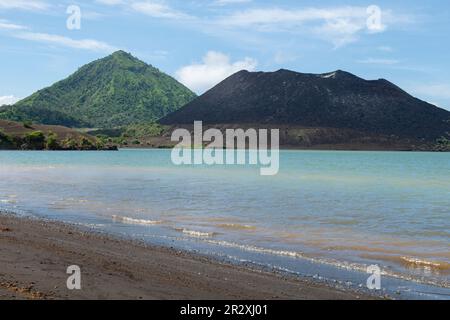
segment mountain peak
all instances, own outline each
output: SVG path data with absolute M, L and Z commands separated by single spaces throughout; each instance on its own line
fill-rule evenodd
M 130 53 L 126 52 L 122 50 L 119 50 L 106 57 L 104 59 L 108 60 L 109 59 L 121 61 L 129 61 L 133 62 L 144 63 Z
M 274 73 L 291 73 L 295 72 L 287 69 L 282 68 L 277 71 Z
M 320 74 L 317 75 L 318 77 L 326 79 L 359 79 L 363 80 L 362 79 L 353 74 L 349 72 L 338 69 L 338 70 L 331 72 Z
M 109 55 L 112 57 L 121 58 L 125 58 L 135 60 L 139 60 L 139 59 L 135 57 L 130 53 L 127 52 L 123 50 L 119 50 Z
M 131 55 L 131 54 L 123 50 L 118 50 L 113 53 L 111 54 L 114 55 Z
M 341 70 L 340 69 L 332 72 L 324 73 L 320 74 L 308 73 L 303 73 L 282 68 L 278 70 L 271 72 L 250 72 L 246 70 L 241 70 L 235 73 L 233 76 L 243 75 L 260 74 L 270 76 L 274 75 L 279 76 L 287 76 L 292 75 L 303 76 L 324 78 L 343 79 L 357 79 L 364 80 L 349 72 Z
M 450 118 L 450 113 L 414 98 L 386 80 L 366 80 L 342 70 L 321 74 L 303 73 L 283 69 L 273 72 L 253 72 L 248 74 L 240 72 L 226 79 L 204 94 L 177 111 L 163 118 L 160 123 L 171 125 L 193 123 L 196 119 L 208 124 L 255 124 L 288 125 L 307 127 L 342 128 L 382 134 L 433 140 L 450 130 L 450 123 L 445 121 Z
M 50 87 L 43 89 L 24 99 L 7 109 L 2 108 L 0 118 L 22 121 L 30 119 L 37 123 L 54 124 L 77 127 L 109 128 L 127 125 L 134 123 L 144 123 L 156 120 L 179 108 L 197 96 L 191 91 L 173 78 L 124 51 L 120 50 L 108 56 L 89 63 L 67 78 L 54 84 Z
M 154 67 L 154 66 L 143 61 L 129 53 L 123 50 L 119 50 L 105 57 L 92 62 L 82 67 L 83 68 L 92 68 L 97 69 L 101 64 L 102 66 L 109 65 L 109 70 L 115 69 L 124 71 L 137 72 L 143 74 L 149 71 L 156 73 L 160 72 L 160 70 Z

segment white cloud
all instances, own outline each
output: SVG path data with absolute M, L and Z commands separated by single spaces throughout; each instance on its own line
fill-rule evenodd
M 253 0 L 216 0 L 214 4 L 217 5 L 223 6 L 226 5 L 237 4 L 248 3 L 252 1 Z
M 123 5 L 127 10 L 131 10 L 135 12 L 156 18 L 175 19 L 193 19 L 194 17 L 181 11 L 177 10 L 173 8 L 164 0 L 100 0 L 95 0 L 95 2 L 106 5 L 113 6 Z
M 224 23 L 228 22 L 229 25 L 240 26 L 255 26 L 276 28 L 278 26 L 291 26 L 310 21 L 321 20 L 328 20 L 344 18 L 367 17 L 365 8 L 345 7 L 347 8 L 323 9 L 314 8 L 302 9 L 295 9 L 289 10 L 277 8 L 257 9 L 253 9 L 237 12 L 223 18 L 222 21 Z
M 145 1 L 133 2 L 130 7 L 137 12 L 153 17 L 157 18 L 176 19 L 189 19 L 193 17 L 185 13 L 176 10 L 172 8 L 164 2 L 150 0 L 152 1 Z
M 104 42 L 99 41 L 90 39 L 85 39 L 77 40 L 67 37 L 63 36 L 44 33 L 26 32 L 21 32 L 14 35 L 17 38 L 33 41 L 54 44 L 66 47 L 95 51 L 105 52 L 109 53 L 117 50 L 118 49 Z
M 380 25 L 375 28 L 369 28 L 370 14 L 367 7 L 345 6 L 340 7 L 324 8 L 287 9 L 277 8 L 258 8 L 235 12 L 229 15 L 221 17 L 216 22 L 224 28 L 237 28 L 262 32 L 286 32 L 294 34 L 305 34 L 328 41 L 339 47 L 358 40 L 362 34 L 367 34 L 383 32 L 387 29 L 388 25 L 409 23 L 412 22 L 412 18 L 404 15 L 395 14 L 389 10 L 381 11 Z
M 21 30 L 28 29 L 24 26 L 20 25 L 11 23 L 6 20 L 4 20 L 0 19 L 0 29 L 13 30 Z
M 400 62 L 399 60 L 391 59 L 373 58 L 367 58 L 367 59 L 356 61 L 359 63 L 364 64 L 368 64 L 385 65 L 394 65 L 399 63 Z
M 9 96 L 0 96 L 0 106 L 7 105 L 11 105 L 22 99 L 16 97 L 12 95 L 7 95 Z
M 189 14 L 171 6 L 167 0 L 96 0 L 96 2 L 108 5 L 124 5 L 125 9 L 150 16 L 155 18 L 177 20 L 183 20 L 187 27 L 196 28 L 208 33 L 220 35 L 230 31 L 252 34 L 254 39 L 255 32 L 279 32 L 310 37 L 323 40 L 332 43 L 336 49 L 359 40 L 361 36 L 384 32 L 392 26 L 410 24 L 415 22 L 415 17 L 372 6 L 368 7 L 364 6 L 311 7 L 307 8 L 256 7 L 246 10 L 234 10 L 227 14 L 220 16 L 202 17 Z M 216 6 L 235 5 L 253 2 L 250 0 L 212 0 L 211 4 Z M 373 19 L 374 8 L 380 11 L 380 19 Z
M 192 15 L 173 7 L 168 0 L 96 0 L 96 2 L 108 5 L 122 5 L 125 10 L 132 11 L 150 16 L 155 18 L 177 20 L 182 20 L 186 27 L 200 29 L 208 34 L 223 35 L 233 31 L 239 33 L 247 33 L 247 36 L 241 35 L 243 39 L 255 38 L 255 32 L 281 32 L 286 34 L 301 35 L 323 40 L 332 43 L 337 48 L 359 40 L 361 36 L 384 32 L 392 26 L 408 25 L 415 22 L 415 16 L 401 14 L 388 9 L 380 8 L 376 6 L 352 6 L 318 7 L 301 8 L 297 7 L 286 8 L 276 7 L 256 7 L 246 10 L 234 10 L 227 14 L 220 16 L 215 15 L 207 17 Z M 252 0 L 211 0 L 211 5 L 219 6 L 244 4 L 252 2 Z M 375 9 L 379 10 L 380 18 L 373 19 Z
M 35 10 L 45 10 L 49 8 L 50 7 L 48 3 L 44 1 L 36 0 L 0 0 L 0 9 L 10 9 Z
M 32 41 L 50 44 L 79 49 L 110 53 L 119 49 L 104 42 L 96 40 L 90 39 L 83 39 L 77 40 L 69 37 L 52 34 L 45 33 L 41 33 L 29 31 L 24 31 L 30 28 L 25 26 L 12 23 L 6 20 L 0 19 L 0 30 L 4 29 L 8 31 L 9 36 L 24 40 Z
M 254 71 L 257 65 L 257 61 L 251 58 L 246 58 L 242 60 L 234 62 L 230 62 L 230 57 L 222 53 L 213 51 L 209 51 L 203 58 L 202 63 L 185 66 L 180 69 L 176 72 L 176 78 L 182 83 L 191 89 L 198 93 L 202 93 L 220 82 L 231 75 L 241 70 Z
M 119 5 L 124 3 L 124 1 L 122 0 L 95 0 L 95 2 L 107 5 L 111 5 L 111 6 L 115 5 Z

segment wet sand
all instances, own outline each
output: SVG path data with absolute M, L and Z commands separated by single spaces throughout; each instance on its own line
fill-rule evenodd
M 6 214 L 0 214 L 0 299 L 201 299 L 360 299 L 371 298 L 355 292 L 341 290 L 305 280 L 280 274 L 248 269 L 244 267 L 219 262 L 209 258 L 169 248 L 158 247 L 88 231 L 77 227 L 60 223 L 13 216 Z M 67 277 L 66 270 L 69 265 L 78 265 L 81 269 L 81 290 L 68 290 L 66 285 Z

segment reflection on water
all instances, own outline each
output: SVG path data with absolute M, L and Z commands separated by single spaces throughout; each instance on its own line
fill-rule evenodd
M 170 150 L 122 150 L 115 153 L 101 152 L 0 152 L 0 208 L 82 223 L 106 226 L 110 223 L 145 227 L 144 233 L 148 236 L 158 234 L 207 242 L 223 247 L 246 248 L 260 253 L 307 257 L 359 266 L 378 264 L 393 274 L 402 275 L 445 285 L 449 284 L 450 256 L 450 153 L 351 152 L 283 151 L 280 155 L 280 174 L 272 177 L 260 177 L 258 168 L 245 166 L 175 167 L 170 163 Z

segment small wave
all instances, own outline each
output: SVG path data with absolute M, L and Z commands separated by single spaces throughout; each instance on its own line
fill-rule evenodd
M 242 222 L 241 220 L 234 217 L 207 217 L 203 220 L 211 222 L 224 223 L 238 223 Z
M 401 265 L 408 269 L 421 269 L 439 274 L 444 273 L 449 273 L 450 269 L 450 263 L 443 261 L 430 260 L 426 260 L 422 258 L 407 256 L 384 254 L 373 254 L 367 253 L 359 255 L 362 258 L 379 260 L 388 261 Z
M 89 200 L 80 198 L 75 198 L 72 197 L 68 198 L 64 198 L 60 199 L 61 202 L 78 203 L 85 203 L 89 202 Z
M 138 219 L 127 217 L 113 215 L 113 220 L 116 221 L 129 224 L 146 225 L 155 225 L 160 224 L 163 222 L 161 221 L 148 220 L 142 219 Z
M 450 270 L 450 264 L 445 262 L 439 262 L 426 260 L 417 258 L 409 257 L 401 257 L 401 261 L 408 266 L 434 270 L 446 271 Z
M 255 226 L 239 224 L 235 223 L 223 223 L 225 224 L 220 224 L 216 226 L 223 229 L 238 230 L 256 230 L 256 228 Z
M 16 204 L 17 202 L 16 200 L 12 199 L 0 199 L 0 203 L 9 204 Z
M 190 236 L 194 237 L 203 238 L 207 238 L 212 237 L 217 234 L 213 232 L 206 232 L 191 230 L 183 228 L 178 229 L 178 228 L 174 230 L 176 230 Z
M 259 247 L 255 246 L 247 245 L 241 245 L 241 244 L 224 241 L 218 241 L 210 240 L 209 243 L 222 246 L 224 247 L 228 247 L 237 248 L 246 251 L 276 255 L 281 256 L 285 256 L 297 258 L 305 258 L 305 257 L 302 253 L 293 251 L 281 250 L 277 250 Z
M 358 271 L 366 273 L 367 269 L 367 265 L 358 263 L 352 263 L 344 261 L 340 261 L 328 258 L 311 257 L 300 252 L 281 250 L 270 249 L 266 248 L 249 245 L 244 245 L 227 241 L 211 240 L 204 240 L 208 243 L 219 246 L 240 249 L 244 251 L 288 257 L 300 259 L 303 259 L 310 262 L 331 265 L 343 269 L 354 271 Z M 446 288 L 450 288 L 450 283 L 445 280 L 442 280 L 418 278 L 408 274 L 400 273 L 387 269 L 382 269 L 381 275 L 385 276 L 389 276 L 409 281 L 412 281 Z
M 326 245 L 321 247 L 324 248 L 322 249 L 329 251 L 354 251 L 366 253 L 373 253 L 394 254 L 405 254 L 405 250 L 386 248 L 378 247 L 374 246 L 362 245 Z
M 68 198 L 62 198 L 56 201 L 53 201 L 48 204 L 51 208 L 56 209 L 66 209 L 73 208 L 74 206 L 87 205 L 91 205 L 89 206 L 95 205 L 86 199 Z

